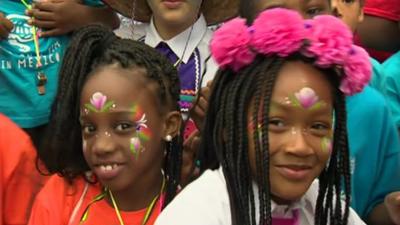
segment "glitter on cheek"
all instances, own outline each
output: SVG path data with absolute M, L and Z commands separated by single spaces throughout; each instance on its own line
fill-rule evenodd
M 332 139 L 328 137 L 323 137 L 321 141 L 321 147 L 324 152 L 328 152 L 331 153 L 332 151 Z
M 87 148 L 87 142 L 84 138 L 82 141 L 82 148 L 83 152 L 86 152 Z

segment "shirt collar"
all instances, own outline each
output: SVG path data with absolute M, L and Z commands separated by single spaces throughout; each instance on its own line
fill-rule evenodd
M 202 14 L 197 21 L 190 27 L 176 36 L 168 40 L 163 40 L 159 35 L 154 25 L 153 18 L 152 17 L 150 23 L 146 30 L 145 43 L 150 46 L 154 48 L 161 42 L 165 42 L 175 54 L 178 58 L 182 57 L 182 62 L 186 64 L 190 57 L 197 47 L 203 38 L 207 30 L 207 26 L 206 21 Z M 185 48 L 187 42 L 186 53 Z M 188 37 L 190 39 L 188 42 Z

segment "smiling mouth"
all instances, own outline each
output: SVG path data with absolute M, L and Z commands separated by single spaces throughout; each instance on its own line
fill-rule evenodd
M 311 166 L 303 165 L 278 165 L 280 166 L 275 166 L 275 167 L 280 174 L 286 178 L 290 180 L 300 181 L 305 179 L 310 175 L 312 171 L 312 167 Z
M 99 179 L 104 180 L 109 180 L 113 179 L 118 176 L 121 172 L 123 168 L 123 165 L 121 164 L 115 163 L 111 163 L 109 164 L 103 164 L 95 165 L 93 169 L 93 171 Z

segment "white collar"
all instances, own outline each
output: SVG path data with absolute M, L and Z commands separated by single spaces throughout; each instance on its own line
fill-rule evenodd
M 165 42 L 178 57 L 182 57 L 182 62 L 186 64 L 190 57 L 197 47 L 203 38 L 207 30 L 207 24 L 205 19 L 202 13 L 198 20 L 190 27 L 176 36 L 168 40 L 163 40 L 159 35 L 154 25 L 153 17 L 150 22 L 150 23 L 146 30 L 145 43 L 150 46 L 154 48 L 161 42 Z M 186 43 L 187 43 L 187 48 L 184 56 L 185 47 Z M 190 35 L 190 40 L 187 42 Z M 191 30 L 193 25 L 193 30 Z
M 279 205 L 271 200 L 271 212 L 272 216 L 286 218 L 291 218 L 293 215 L 293 210 L 298 209 L 301 215 L 302 213 L 308 218 L 303 218 L 311 224 L 313 218 L 313 214 L 315 210 L 315 205 L 317 194 L 318 181 L 317 179 L 313 181 L 310 187 L 307 191 L 299 200 L 294 202 L 289 205 Z M 259 198 L 258 197 L 258 185 L 254 182 L 252 183 L 255 199 Z M 260 202 L 256 201 L 256 213 L 257 219 L 259 214 L 258 210 L 259 208 L 259 203 Z

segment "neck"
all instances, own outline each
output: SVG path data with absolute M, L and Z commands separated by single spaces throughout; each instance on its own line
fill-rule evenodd
M 191 26 L 194 25 L 198 18 L 199 17 L 195 17 L 191 20 L 189 20 L 182 24 L 173 24 L 169 23 L 157 18 L 158 17 L 154 17 L 153 19 L 154 25 L 158 33 L 163 40 L 169 40 L 178 35 L 184 31 Z
M 163 181 L 161 173 L 157 178 L 152 180 L 151 182 L 147 182 L 148 185 L 135 185 L 134 188 L 129 188 L 125 190 L 112 192 L 112 194 L 118 207 L 122 211 L 137 211 L 143 209 L 148 208 L 151 203 L 160 193 Z M 106 199 L 108 203 L 112 206 L 113 204 L 109 195 L 107 195 Z

